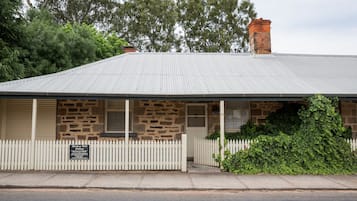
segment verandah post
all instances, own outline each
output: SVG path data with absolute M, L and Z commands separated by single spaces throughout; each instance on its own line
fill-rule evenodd
M 125 170 L 128 170 L 129 168 L 129 101 L 127 98 L 125 101 L 125 157 L 125 167 L 124 165 Z
M 182 134 L 181 139 L 181 145 L 182 147 L 181 152 L 182 150 L 181 157 L 182 157 L 181 160 L 181 170 L 182 172 L 186 172 L 187 170 L 187 136 L 186 134 Z
M 222 161 L 224 158 L 224 149 L 225 151 L 224 143 L 225 135 L 224 131 L 225 133 L 224 116 L 224 109 L 225 105 L 224 100 L 220 100 L 220 143 L 219 141 L 220 145 L 220 156 Z M 221 162 L 221 168 L 220 166 L 221 170 L 223 167 Z
M 30 165 L 31 169 L 34 169 L 35 159 L 35 146 L 36 132 L 37 114 L 37 99 L 33 99 L 32 103 L 32 117 L 31 134 L 31 156 Z

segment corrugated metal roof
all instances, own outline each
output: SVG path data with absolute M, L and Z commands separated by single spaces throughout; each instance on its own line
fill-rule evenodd
M 69 96 L 98 97 L 102 96 L 117 97 L 210 97 L 216 98 L 229 97 L 300 97 L 315 94 L 335 95 L 343 97 L 357 97 L 357 56 L 296 55 L 288 54 L 254 55 L 248 54 L 200 53 L 128 53 L 58 73 L 8 82 L 0 83 L 0 96 L 39 96 L 64 97 Z

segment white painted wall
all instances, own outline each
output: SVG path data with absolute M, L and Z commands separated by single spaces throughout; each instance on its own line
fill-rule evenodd
M 6 121 L 6 139 L 30 139 L 31 127 L 31 100 L 17 99 L 8 99 L 6 105 L 7 110 Z
M 6 139 L 31 139 L 31 129 L 32 99 L 10 99 L 6 101 L 6 135 Z M 49 100 L 39 99 L 38 102 L 38 114 L 36 135 L 36 139 L 56 139 L 56 100 Z
M 36 139 L 56 140 L 56 105 L 57 104 L 56 100 L 49 100 L 39 99 L 38 102 L 38 116 L 36 130 Z

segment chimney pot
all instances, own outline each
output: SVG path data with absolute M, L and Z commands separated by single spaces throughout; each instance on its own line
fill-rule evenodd
M 123 48 L 123 52 L 126 53 L 132 52 L 136 52 L 138 50 L 133 46 L 124 46 Z
M 255 19 L 248 25 L 249 33 L 249 40 L 251 52 L 254 54 L 271 54 L 271 47 L 270 26 L 271 22 L 270 20 L 266 20 L 262 18 L 258 18 L 260 19 Z

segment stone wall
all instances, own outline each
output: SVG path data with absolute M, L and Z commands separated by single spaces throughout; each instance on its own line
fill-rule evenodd
M 176 101 L 155 101 L 152 100 L 148 101 L 134 101 L 134 132 L 138 133 L 138 138 L 146 140 L 171 139 L 180 139 L 181 135 L 184 131 L 185 119 L 185 103 Z
M 179 139 L 184 131 L 185 119 L 185 105 L 183 102 L 171 101 L 134 101 L 133 132 L 137 134 L 138 139 L 151 139 L 155 140 L 160 139 Z M 105 137 L 100 138 L 100 134 L 104 132 L 105 104 L 105 100 L 59 100 L 57 103 L 57 139 L 82 140 L 113 139 Z M 112 138 L 115 139 L 123 139 L 121 138 Z
M 251 117 L 251 121 L 256 124 L 264 124 L 267 116 L 271 113 L 274 112 L 279 109 L 283 106 L 283 103 L 279 102 L 263 101 L 257 101 L 253 102 L 250 102 Z
M 151 139 L 155 140 L 160 139 L 179 139 L 185 131 L 185 106 L 186 102 L 174 101 L 151 101 L 134 101 L 133 122 L 133 132 L 137 133 L 138 139 Z M 105 100 L 58 100 L 57 105 L 57 139 L 72 139 L 83 140 L 81 139 L 95 140 L 99 139 L 99 135 L 104 132 L 105 104 Z M 283 102 L 259 101 L 250 102 L 251 121 L 257 124 L 264 124 L 267 116 L 271 113 L 282 107 Z M 357 134 L 357 102 L 341 102 L 341 111 L 345 125 L 351 126 L 355 137 Z M 208 135 L 219 130 L 219 101 L 208 102 Z
M 103 100 L 57 100 L 57 132 L 57 139 L 80 140 L 95 140 L 99 139 L 99 134 L 104 131 L 104 113 L 105 109 Z
M 341 101 L 340 105 L 341 115 L 345 126 L 347 127 L 351 127 L 352 129 L 352 136 L 355 138 L 357 138 L 357 101 Z

